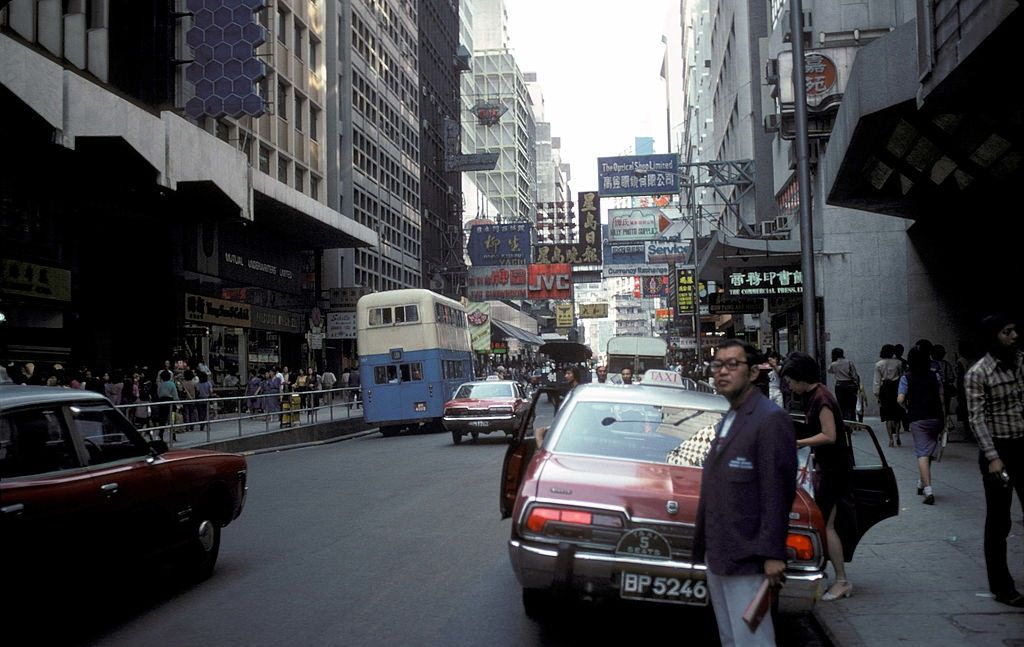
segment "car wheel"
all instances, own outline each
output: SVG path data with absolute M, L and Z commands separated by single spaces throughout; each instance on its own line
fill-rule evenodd
M 455 431 L 451 432 L 452 436 L 453 444 L 457 445 L 461 444 L 462 436 L 461 432 Z
M 552 598 L 550 591 L 546 589 L 522 588 L 522 600 L 525 612 L 528 617 L 536 620 L 544 617 L 551 608 Z
M 221 539 L 221 526 L 208 514 L 204 512 L 199 515 L 198 520 L 192 527 L 192 537 L 189 543 L 188 566 L 188 572 L 192 581 L 203 581 L 212 575 L 218 558 Z
M 476 442 L 478 440 L 479 436 L 479 432 L 474 431 L 470 433 L 474 442 Z

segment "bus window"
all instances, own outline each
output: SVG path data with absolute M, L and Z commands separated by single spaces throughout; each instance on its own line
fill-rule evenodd
M 396 324 L 405 323 L 405 309 L 403 306 L 399 306 L 394 309 L 395 321 Z
M 411 381 L 411 372 L 409 364 L 400 364 L 401 379 L 402 383 Z
M 422 368 L 421 363 L 413 363 L 409 365 L 411 370 L 411 379 L 414 381 L 422 381 Z
M 405 317 L 407 322 L 419 322 L 418 310 L 418 306 L 414 305 L 405 306 Z
M 392 310 L 389 306 L 384 308 L 374 308 L 369 311 L 369 326 L 375 326 L 390 325 L 392 322 Z
M 374 380 L 376 384 L 395 383 L 399 383 L 398 374 L 396 367 L 392 365 L 374 367 Z

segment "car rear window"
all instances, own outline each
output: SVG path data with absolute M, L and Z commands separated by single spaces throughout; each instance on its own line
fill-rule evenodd
M 514 397 L 511 383 L 489 384 L 465 384 L 460 387 L 456 393 L 453 399 L 475 398 L 476 399 L 485 398 L 508 397 Z
M 714 427 L 721 419 L 723 414 L 713 411 L 634 403 L 585 402 L 577 403 L 568 416 L 552 449 L 556 452 L 581 454 L 621 459 L 701 467 L 715 433 Z

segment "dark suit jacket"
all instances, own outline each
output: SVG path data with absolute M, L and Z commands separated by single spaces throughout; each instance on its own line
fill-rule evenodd
M 709 569 L 717 575 L 749 575 L 762 573 L 765 559 L 787 560 L 786 539 L 791 509 L 795 494 L 797 465 L 795 432 L 789 416 L 767 398 L 755 387 L 736 412 L 735 418 L 725 438 L 720 438 L 721 424 L 704 463 L 694 545 L 694 560 L 706 562 Z M 710 561 L 706 561 L 706 553 L 710 553 Z

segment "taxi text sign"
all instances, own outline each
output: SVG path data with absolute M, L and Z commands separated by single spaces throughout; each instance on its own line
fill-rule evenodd
M 726 268 L 725 273 L 725 291 L 728 296 L 754 296 L 797 295 L 803 292 L 802 272 L 799 266 L 781 266 L 779 267 L 761 267 L 748 269 L 742 268 Z

